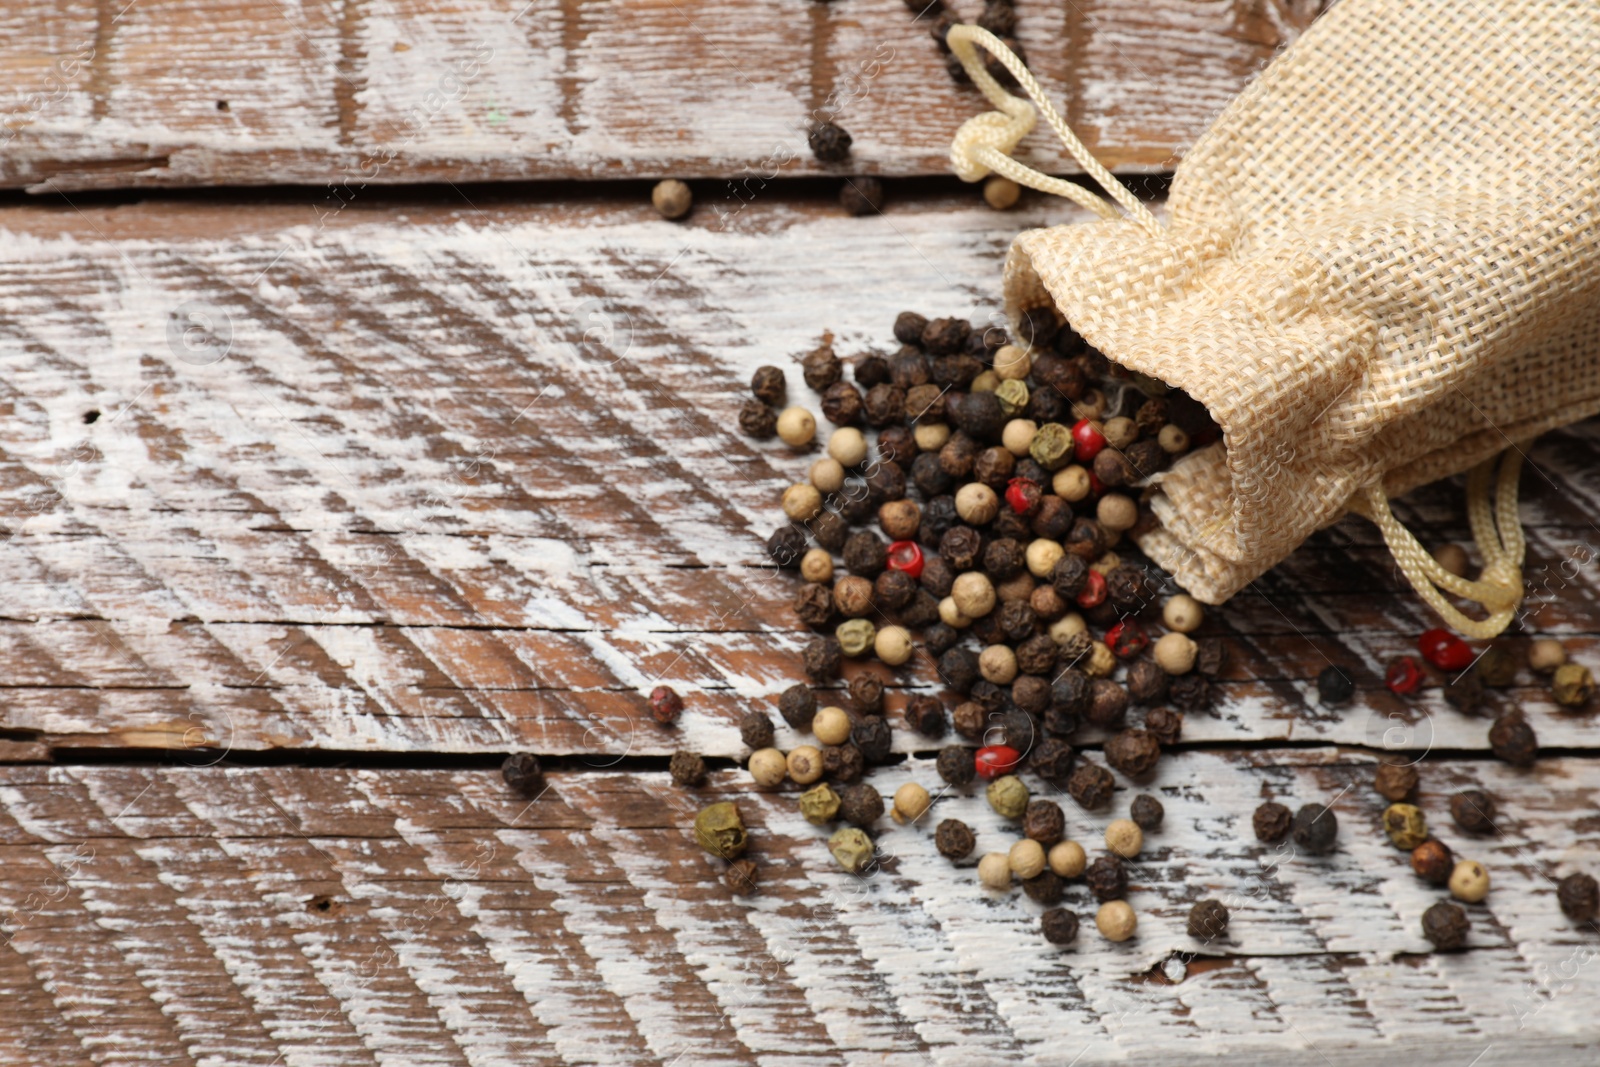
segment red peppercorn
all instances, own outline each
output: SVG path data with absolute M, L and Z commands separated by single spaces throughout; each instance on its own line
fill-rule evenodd
M 1072 435 L 1074 442 L 1074 456 L 1077 462 L 1086 463 L 1091 462 L 1106 444 L 1106 438 L 1090 419 L 1081 419 L 1073 426 Z
M 1118 659 L 1128 659 L 1139 655 L 1149 644 L 1148 634 L 1136 620 L 1126 619 L 1115 624 L 1107 631 L 1105 642 Z
M 1442 628 L 1435 628 L 1425 632 L 1418 638 L 1418 647 L 1424 658 L 1439 670 L 1452 672 L 1465 670 L 1472 664 L 1474 657 L 1472 650 L 1462 639 Z
M 653 717 L 662 725 L 671 725 L 677 720 L 683 709 L 684 704 L 682 698 L 670 687 L 663 685 L 653 688 L 649 698 L 649 704 Z
M 1096 499 L 1104 495 L 1106 487 L 1092 471 L 1089 471 L 1089 476 L 1091 496 Z
M 1387 670 L 1385 679 L 1387 687 L 1397 695 L 1407 695 L 1416 691 L 1421 684 L 1423 677 L 1421 666 L 1415 658 L 1410 656 L 1401 656 L 1392 661 Z
M 1087 574 L 1083 589 L 1076 595 L 1076 603 L 1081 607 L 1086 609 L 1096 607 L 1106 599 L 1107 593 L 1106 581 L 1103 575 L 1096 571 L 1090 570 Z
M 921 548 L 915 541 L 903 540 L 891 543 L 887 551 L 886 564 L 889 569 L 905 572 L 912 579 L 920 578 L 924 568 L 924 556 Z
M 992 780 L 1013 771 L 1021 759 L 1021 754 L 1014 748 L 1004 745 L 992 745 L 978 749 L 975 760 L 977 775 L 986 780 Z
M 1005 494 L 1005 499 L 1014 512 L 1020 515 L 1026 515 L 1037 507 L 1042 496 L 1042 491 L 1039 485 L 1030 479 L 1021 477 L 1011 478 Z

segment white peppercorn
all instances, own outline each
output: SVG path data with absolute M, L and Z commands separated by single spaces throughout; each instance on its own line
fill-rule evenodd
M 748 763 L 748 769 L 757 786 L 764 788 L 775 788 L 782 784 L 787 775 L 787 763 L 783 753 L 775 748 L 767 748 L 758 750 L 752 754 Z
M 1022 839 L 1013 844 L 1009 851 L 1008 862 L 1011 872 L 1018 879 L 1026 880 L 1035 877 L 1046 868 L 1046 856 L 1043 848 L 1039 842 L 1029 839 Z
M 1096 518 L 1100 525 L 1109 532 L 1115 533 L 1131 529 L 1137 523 L 1139 515 L 1137 503 L 1126 495 L 1115 493 L 1108 493 L 1101 498 L 1096 507 Z
M 798 483 L 789 487 L 783 494 L 781 504 L 785 515 L 794 522 L 807 522 L 822 511 L 822 497 L 817 488 L 810 484 Z
M 812 732 L 818 741 L 825 745 L 841 745 L 849 740 L 852 725 L 848 715 L 841 707 L 829 706 L 818 709 L 812 722 Z
M 988 853 L 980 859 L 977 870 L 980 882 L 989 889 L 1005 889 L 1010 887 L 1012 876 L 1009 858 L 1006 853 Z
M 960 613 L 970 619 L 982 618 L 995 608 L 996 596 L 994 588 L 987 575 L 974 571 L 958 575 L 952 584 L 950 596 Z
M 1014 181 L 994 174 L 985 181 L 983 189 L 983 197 L 987 205 L 995 210 L 1007 210 L 1014 206 L 1020 197 L 1021 187 Z
M 820 493 L 829 494 L 840 492 L 844 484 L 845 471 L 841 463 L 830 456 L 821 458 L 814 462 L 809 471 L 809 481 Z
M 1130 859 L 1138 855 L 1142 848 L 1143 840 L 1143 833 L 1139 826 L 1130 819 L 1115 819 L 1107 827 L 1105 833 L 1105 841 L 1108 848 L 1114 853 L 1126 859 Z
M 1468 571 L 1470 562 L 1464 547 L 1454 543 L 1443 543 L 1434 553 L 1434 558 L 1445 571 L 1457 577 L 1465 577 Z
M 1538 638 L 1531 642 L 1528 649 L 1528 662 L 1530 669 L 1537 673 L 1544 674 L 1552 673 L 1566 662 L 1567 658 L 1566 650 L 1561 642 L 1553 638 Z
M 1085 499 L 1091 494 L 1093 487 L 1088 470 L 1082 466 L 1074 464 L 1065 467 L 1055 473 L 1052 479 L 1052 491 L 1058 496 L 1071 503 L 1076 503 Z
M 1058 541 L 1043 538 L 1031 541 L 1025 552 L 1025 561 L 1028 572 L 1035 578 L 1045 579 L 1050 576 L 1056 564 L 1066 553 Z
M 1028 351 L 1021 347 L 1007 344 L 996 350 L 993 361 L 993 371 L 1001 381 L 1026 379 L 1031 370 L 1032 360 Z
M 801 785 L 810 785 L 821 779 L 823 772 L 823 755 L 819 749 L 811 745 L 801 745 L 792 750 L 786 758 L 786 769 L 789 778 Z
M 939 612 L 941 621 L 946 625 L 954 629 L 963 629 L 971 625 L 973 620 L 962 612 L 952 596 L 947 596 L 939 602 Z
M 998 513 L 999 503 L 996 493 L 987 485 L 974 481 L 960 487 L 955 494 L 955 504 L 958 515 L 966 522 L 975 526 L 982 526 L 992 521 Z
M 1110 900 L 1100 906 L 1096 915 L 1096 926 L 1100 933 L 1108 940 L 1115 942 L 1124 942 L 1134 935 L 1137 925 L 1137 917 L 1130 905 L 1124 900 Z
M 1189 435 L 1177 425 L 1169 423 L 1161 427 L 1157 434 L 1156 440 L 1161 449 L 1168 454 L 1178 454 L 1188 450 L 1190 443 Z
M 898 625 L 888 625 L 878 630 L 874 639 L 874 651 L 881 661 L 891 666 L 901 666 L 910 659 L 914 650 L 914 645 L 909 631 Z
M 802 447 L 810 444 L 815 439 L 816 425 L 814 416 L 802 407 L 795 406 L 786 409 L 779 415 L 777 423 L 777 434 L 784 442 L 792 447 Z
M 815 583 L 826 583 L 832 581 L 834 568 L 831 555 L 825 549 L 814 547 L 807 551 L 801 560 L 800 572 L 804 580 Z
M 652 190 L 651 198 L 653 207 L 663 218 L 676 221 L 689 213 L 693 201 L 692 192 L 687 184 L 677 179 L 667 179 L 657 183 Z
M 939 451 L 950 439 L 952 431 L 948 424 L 937 422 L 919 423 L 913 428 L 913 438 L 919 451 L 933 453 Z
M 1034 420 L 1018 418 L 1008 421 L 1003 429 L 1001 441 L 1003 447 L 1013 455 L 1020 458 L 1028 453 L 1038 428 L 1037 424 Z
M 1163 622 L 1169 630 L 1184 634 L 1193 633 L 1201 624 L 1204 617 L 1204 609 L 1198 601 L 1186 594 L 1177 594 L 1167 600 L 1162 610 Z
M 1469 860 L 1463 860 L 1456 863 L 1448 882 L 1449 892 L 1456 898 L 1468 903 L 1477 903 L 1486 898 L 1490 888 L 1490 880 L 1488 871 L 1480 862 Z
M 1123 449 L 1134 442 L 1138 436 L 1138 428 L 1133 419 L 1121 416 L 1108 419 L 1100 430 L 1110 448 Z
M 1019 670 L 1014 649 L 1006 645 L 990 645 L 981 652 L 979 658 L 979 672 L 984 679 L 996 685 L 1009 685 L 1016 677 Z
M 931 797 L 923 786 L 914 782 L 907 782 L 898 788 L 893 797 L 891 816 L 898 824 L 913 822 L 921 817 L 931 805 Z
M 1152 657 L 1157 665 L 1166 673 L 1172 675 L 1184 675 L 1194 668 L 1198 649 L 1198 644 L 1183 632 L 1169 632 L 1156 641 L 1152 649 Z
M 845 468 L 855 468 L 864 462 L 867 456 L 868 449 L 866 440 L 861 431 L 853 427 L 843 427 L 833 431 L 829 438 L 827 449 L 829 456 Z
M 1050 849 L 1047 859 L 1051 870 L 1062 878 L 1075 878 L 1082 875 L 1087 865 L 1086 853 L 1082 846 L 1073 841 L 1065 840 L 1056 844 Z
M 1050 625 L 1048 632 L 1051 638 L 1059 645 L 1064 646 L 1076 636 L 1087 632 L 1087 624 L 1081 615 L 1075 612 L 1070 612 Z

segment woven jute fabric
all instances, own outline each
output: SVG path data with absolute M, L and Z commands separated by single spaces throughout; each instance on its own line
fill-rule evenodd
M 1235 98 L 1175 171 L 1161 235 L 1119 218 L 1022 232 L 1013 243 L 1003 281 L 1010 314 L 1049 304 L 1111 361 L 1185 390 L 1208 409 L 1225 435 L 1154 478 L 1152 506 L 1162 525 L 1138 539 L 1145 552 L 1202 601 L 1220 603 L 1286 556 L 1311 532 L 1336 520 L 1377 483 L 1389 496 L 1464 470 L 1539 433 L 1600 411 L 1600 3 L 1595 0 L 1342 0 Z

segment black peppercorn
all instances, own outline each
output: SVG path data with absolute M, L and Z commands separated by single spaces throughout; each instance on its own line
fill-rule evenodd
M 1181 714 L 1165 708 L 1153 708 L 1145 715 L 1144 728 L 1154 736 L 1162 746 L 1169 747 L 1177 743 L 1181 732 L 1183 718 Z
M 849 785 L 840 791 L 840 817 L 851 824 L 866 829 L 884 815 L 885 805 L 882 796 L 875 787 L 866 783 Z
M 937 356 L 931 362 L 931 376 L 933 383 L 950 390 L 963 391 L 967 390 L 973 381 L 983 370 L 983 364 L 976 358 L 965 353 L 953 355 Z
M 796 684 L 786 689 L 781 695 L 779 701 L 780 714 L 788 725 L 797 730 L 808 731 L 816 714 L 817 706 L 815 695 L 809 687 L 803 684 Z
M 915 695 L 908 699 L 904 712 L 906 721 L 909 727 L 923 736 L 935 739 L 942 737 L 946 729 L 946 720 L 943 704 L 937 697 L 926 695 Z
M 823 684 L 837 677 L 843 658 L 842 646 L 835 637 L 818 637 L 807 643 L 802 652 L 802 663 L 808 679 L 814 684 Z
M 1128 446 L 1124 454 L 1128 464 L 1136 474 L 1134 480 L 1146 478 L 1166 468 L 1170 460 L 1170 456 L 1156 440 L 1139 440 Z
M 1052 423 L 1069 422 L 1070 406 L 1069 402 L 1055 390 L 1040 388 L 1031 393 L 1023 415 L 1040 425 Z
M 870 531 L 861 530 L 851 534 L 846 540 L 841 553 L 846 570 L 851 574 L 874 579 L 885 569 L 887 560 L 887 546 L 878 535 Z
M 1038 617 L 1026 601 L 1016 600 L 1009 600 L 1002 603 L 1000 607 L 992 616 L 1003 635 L 1012 643 L 1022 643 L 1032 637 L 1038 630 Z
M 971 332 L 971 325 L 967 320 L 955 318 L 939 318 L 929 322 L 922 335 L 922 345 L 931 355 L 951 355 L 962 352 Z
M 912 463 L 911 472 L 911 481 L 924 496 L 931 498 L 950 492 L 954 485 L 954 479 L 944 471 L 938 453 L 930 453 L 919 454 Z
M 947 38 L 949 30 L 957 24 L 957 20 L 948 13 L 941 13 L 930 28 L 930 33 L 941 51 L 946 53 L 950 51 Z M 952 54 L 947 58 L 955 63 L 956 69 L 962 69 L 960 63 Z
M 958 431 L 952 435 L 938 453 L 941 469 L 953 479 L 965 479 L 971 474 L 979 447 L 973 439 L 963 432 Z M 952 401 L 947 398 L 947 412 Z
M 1226 933 L 1230 917 L 1228 909 L 1222 902 L 1214 899 L 1208 899 L 1197 902 L 1191 907 L 1187 921 L 1187 931 L 1190 937 L 1208 942 L 1221 937 Z
M 938 665 L 939 676 L 947 686 L 958 693 L 969 694 L 980 677 L 977 655 L 970 650 L 957 647 L 949 650 L 940 657 Z
M 1153 735 L 1142 729 L 1135 728 L 1122 731 L 1108 740 L 1104 748 L 1105 758 L 1112 767 L 1130 777 L 1137 778 L 1148 775 L 1155 767 L 1160 755 L 1160 745 Z
M 1468 918 L 1462 907 L 1446 901 L 1440 901 L 1429 907 L 1424 913 L 1422 919 L 1423 936 L 1441 951 L 1449 951 L 1461 948 L 1471 927 Z
M 1149 794 L 1139 794 L 1131 804 L 1130 813 L 1131 818 L 1142 830 L 1152 831 L 1160 827 L 1164 819 L 1164 807 L 1158 799 Z
M 1110 802 L 1115 786 L 1115 781 L 1109 770 L 1085 760 L 1071 774 L 1067 782 L 1067 792 L 1079 805 L 1088 810 L 1093 810 L 1103 807 Z
M 870 467 L 866 480 L 871 498 L 879 503 L 902 500 L 905 496 L 906 488 L 906 479 L 903 469 L 896 463 L 885 459 Z
M 849 532 L 848 524 L 840 514 L 834 511 L 825 511 L 810 521 L 810 528 L 818 545 L 830 552 L 838 552 L 842 547 Z
M 1058 594 L 1069 601 L 1075 599 L 1085 586 L 1089 572 L 1087 562 L 1077 555 L 1069 554 L 1056 562 L 1051 573 L 1051 583 Z
M 975 750 L 964 746 L 950 745 L 941 749 L 936 760 L 936 770 L 941 780 L 952 786 L 963 787 L 970 785 L 975 777 Z
M 1519 767 L 1530 767 L 1537 757 L 1537 740 L 1535 734 L 1520 712 L 1513 712 L 1496 719 L 1489 732 L 1489 743 L 1496 756 L 1509 764 Z
M 1347 703 L 1355 694 L 1355 683 L 1347 673 L 1337 666 L 1331 665 L 1320 672 L 1317 678 L 1317 685 L 1319 702 L 1325 706 L 1337 706 Z
M 742 433 L 750 437 L 761 440 L 772 439 L 776 434 L 778 413 L 775 409 L 761 401 L 752 399 L 745 402 L 741 407 L 737 420 Z
M 824 775 L 830 779 L 842 783 L 857 782 L 864 774 L 865 762 L 860 751 L 854 744 L 848 744 L 823 746 Z
M 953 861 L 958 861 L 970 855 L 976 845 L 974 832 L 964 823 L 955 819 L 944 819 L 937 826 L 935 832 L 935 845 L 940 854 Z
M 1449 680 L 1442 688 L 1442 694 L 1447 703 L 1462 713 L 1470 713 L 1482 706 L 1485 694 L 1483 681 L 1475 669 L 1469 669 Z
M 669 773 L 674 784 L 682 788 L 693 788 L 703 784 L 707 775 L 707 767 L 703 758 L 695 753 L 681 750 L 674 753 L 669 762 Z
M 1260 805 L 1255 811 L 1253 817 L 1253 829 L 1256 837 L 1259 841 L 1271 843 L 1281 840 L 1289 831 L 1292 818 L 1290 810 L 1283 804 L 1271 800 Z
M 1136 704 L 1155 704 L 1165 699 L 1170 685 L 1170 677 L 1154 663 L 1148 660 L 1139 660 L 1129 665 L 1126 677 L 1126 686 L 1130 701 Z
M 1042 913 L 1041 922 L 1044 936 L 1049 943 L 1057 945 L 1070 944 L 1076 940 L 1079 928 L 1079 920 L 1075 913 L 1063 908 L 1054 908 Z
M 842 128 L 830 122 L 823 122 L 813 127 L 808 134 L 808 144 L 815 158 L 822 162 L 831 163 L 841 162 L 848 157 L 853 139 L 849 133 Z
M 762 749 L 772 747 L 775 736 L 773 723 L 766 714 L 758 710 L 753 710 L 746 713 L 740 720 L 740 736 L 744 745 L 752 749 Z
M 1492 797 L 1481 789 L 1468 789 L 1454 795 L 1450 802 L 1450 810 L 1453 821 L 1462 830 L 1471 833 L 1489 833 L 1495 830 L 1494 818 L 1496 814 L 1496 806 Z
M 1101 557 L 1107 549 L 1107 539 L 1104 531 L 1098 522 L 1092 519 L 1082 518 L 1076 520 L 1063 546 L 1068 553 L 1087 562 L 1091 562 Z M 1061 591 L 1059 583 L 1056 588 Z
M 800 528 L 793 525 L 786 525 L 774 531 L 766 541 L 766 551 L 769 558 L 781 569 L 797 569 L 801 557 L 806 550 L 806 535 Z
M 1152 439 L 1169 420 L 1167 402 L 1161 398 L 1152 398 L 1145 401 L 1137 410 L 1134 416 L 1135 423 L 1141 435 Z
M 936 548 L 945 533 L 960 522 L 955 506 L 953 496 L 941 495 L 930 500 L 924 508 L 922 520 L 919 530 L 919 539 L 925 545 Z M 944 593 L 935 593 L 940 596 L 948 595 L 948 586 Z M 954 575 L 953 570 L 949 576 L 953 582 Z M 927 566 L 925 562 L 924 574 L 927 575 Z M 930 592 L 933 587 L 929 584 Z
M 910 603 L 897 613 L 896 620 L 910 630 L 923 631 L 937 623 L 939 619 L 939 600 L 920 588 L 914 593 Z
M 863 403 L 863 413 L 868 423 L 874 427 L 883 428 L 901 420 L 904 416 L 905 392 L 888 382 L 871 387 L 866 394 Z
M 1106 574 L 1107 598 L 1120 614 L 1136 613 L 1154 598 L 1148 574 L 1144 568 L 1131 564 L 1121 564 Z
M 851 680 L 848 687 L 851 707 L 861 716 L 880 715 L 882 711 L 884 690 L 883 682 L 876 674 L 864 673 Z
M 905 403 L 905 418 L 909 423 L 922 424 L 941 422 L 945 415 L 945 392 L 939 385 L 924 384 L 913 387 L 907 391 Z
M 832 591 L 828 586 L 815 583 L 806 583 L 797 592 L 792 606 L 796 616 L 806 625 L 812 627 L 823 627 L 832 619 L 834 608 L 834 599 Z
M 1015 680 L 1011 688 L 1011 699 L 1018 709 L 1033 717 L 1043 715 L 1050 706 L 1051 698 L 1050 684 L 1042 677 L 1034 675 L 1022 675 Z
M 1047 738 L 1037 744 L 1028 757 L 1028 766 L 1045 781 L 1058 786 L 1063 786 L 1069 781 L 1077 754 L 1068 743 L 1057 738 Z
M 1093 896 L 1100 902 L 1124 898 L 1127 890 L 1127 877 L 1125 868 L 1122 862 L 1117 856 L 1108 854 L 1097 857 L 1087 868 L 1084 875 L 1086 885 Z
M 1029 899 L 1046 906 L 1058 904 L 1064 895 L 1065 884 L 1062 878 L 1047 867 L 1037 875 L 1022 881 L 1023 890 Z
M 1092 725 L 1109 728 L 1119 725 L 1125 715 L 1128 705 L 1128 694 L 1122 686 L 1108 678 L 1096 678 L 1090 681 L 1090 701 L 1084 717 Z
M 928 325 L 928 321 L 926 317 L 913 311 L 902 311 L 896 318 L 893 328 L 893 336 L 904 345 L 920 345 L 922 341 L 922 335 Z
M 846 483 L 842 493 L 838 495 L 839 502 L 838 511 L 842 518 L 849 524 L 859 524 L 867 522 L 874 517 L 878 502 L 867 486 L 864 479 L 857 479 Z
M 949 595 L 952 589 L 955 575 L 953 568 L 940 555 L 925 555 L 923 569 L 919 581 L 923 589 L 936 597 L 943 597 Z
M 1023 819 L 1023 832 L 1025 837 L 1038 842 L 1047 849 L 1061 840 L 1065 832 L 1065 819 L 1064 812 L 1058 804 L 1048 799 L 1033 799 L 1028 802 Z
M 929 357 L 915 348 L 907 347 L 890 359 L 889 366 L 893 384 L 910 393 L 914 388 L 927 385 L 931 382 L 932 369 Z
M 1003 492 L 1012 478 L 1015 467 L 1015 457 L 1007 450 L 1001 447 L 995 446 L 981 450 L 974 459 L 973 478 L 998 492 Z
M 806 355 L 801 360 L 802 374 L 805 382 L 813 391 L 822 392 L 842 377 L 842 365 L 829 344 L 823 344 Z
M 920 590 L 915 579 L 902 570 L 885 570 L 875 579 L 873 600 L 887 611 L 898 611 L 906 607 Z
M 984 744 L 1003 744 L 1023 754 L 1030 752 L 1035 742 L 1035 726 L 1030 716 L 1018 708 L 1009 707 L 1004 710 L 989 715 L 989 727 L 983 738 Z
M 503 780 L 513 793 L 526 798 L 537 797 L 544 789 L 545 781 L 541 765 L 536 755 L 532 753 L 514 753 L 507 756 L 502 763 L 501 772 Z
M 1103 485 L 1110 488 L 1117 488 L 1137 481 L 1140 475 L 1126 455 L 1120 450 L 1108 446 L 1101 449 L 1095 456 L 1092 463 L 1092 472 Z
M 752 377 L 751 392 L 759 400 L 771 405 L 778 405 L 784 401 L 786 394 L 786 380 L 784 372 L 778 367 L 766 365 L 757 368 Z
M 839 426 L 850 426 L 860 421 L 863 408 L 863 400 L 860 391 L 848 382 L 838 381 L 827 387 L 822 395 L 820 407 L 823 415 L 830 423 Z
M 1484 685 L 1496 688 L 1510 686 L 1515 680 L 1519 659 L 1509 646 L 1504 643 L 1495 643 L 1485 650 L 1474 665 L 1474 670 Z
M 1559 906 L 1566 916 L 1576 922 L 1592 923 L 1600 912 L 1600 885 L 1595 878 L 1585 873 L 1575 873 L 1565 877 L 1558 883 L 1557 892 Z
M 947 530 L 940 540 L 938 548 L 939 555 L 946 560 L 951 568 L 960 573 L 973 569 L 978 556 L 983 550 L 983 539 L 981 534 L 972 527 L 964 525 L 956 525 Z
M 1192 673 L 1172 679 L 1169 688 L 1168 699 L 1175 706 L 1183 711 L 1190 712 L 1208 711 L 1212 706 L 1213 694 L 1210 682 L 1203 676 Z
M 1082 397 L 1086 388 L 1086 381 L 1081 369 L 1071 362 L 1053 354 L 1043 354 L 1034 359 L 1032 370 L 1032 378 L 1042 390 L 1048 390 L 1069 401 L 1076 400 Z
M 1030 524 L 1030 531 L 1039 538 L 1058 541 L 1068 534 L 1075 520 L 1071 506 L 1063 498 L 1050 494 L 1041 496 L 1037 509 L 1033 513 Z M 1063 557 L 1063 561 L 1068 558 L 1075 559 L 1077 557 Z
M 960 641 L 961 635 L 959 631 L 939 621 L 926 629 L 923 635 L 923 644 L 931 655 L 939 656 L 953 647 Z
M 998 582 L 1012 577 L 1021 572 L 1025 565 L 1024 554 L 1024 546 L 1019 542 L 1006 537 L 991 542 L 985 549 L 983 556 L 983 568 L 993 580 Z
M 890 376 L 887 362 L 881 355 L 869 354 L 860 357 L 854 368 L 854 377 L 857 385 L 864 389 L 869 389 L 874 386 L 889 381 Z
M 949 420 L 956 428 L 963 431 L 975 442 L 985 442 L 998 439 L 1006 419 L 998 398 L 992 392 L 957 394 L 947 397 L 946 409 Z
M 1197 648 L 1194 671 L 1209 678 L 1218 677 L 1226 666 L 1228 659 L 1228 646 L 1225 639 L 1216 636 L 1200 638 L 1197 642 Z
M 876 715 L 868 715 L 860 718 L 853 724 L 850 737 L 868 764 L 881 764 L 891 755 L 892 739 L 891 728 L 885 719 Z
M 755 862 L 747 859 L 739 859 L 730 864 L 723 876 L 724 882 L 731 891 L 739 895 L 749 895 L 756 892 L 759 878 L 759 870 Z
M 1337 837 L 1337 817 L 1331 809 L 1323 805 L 1313 803 L 1304 805 L 1295 813 L 1292 825 L 1292 835 L 1295 845 L 1309 855 L 1325 855 L 1335 850 Z
M 903 466 L 909 465 L 918 453 L 913 429 L 902 425 L 890 425 L 881 430 L 877 443 L 880 456 L 884 461 Z
M 884 187 L 881 180 L 871 177 L 853 177 L 845 180 L 840 189 L 839 202 L 850 215 L 859 217 L 880 212 L 885 199 Z

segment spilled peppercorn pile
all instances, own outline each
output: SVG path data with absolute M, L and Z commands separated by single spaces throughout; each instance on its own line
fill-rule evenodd
M 752 781 L 763 790 L 798 785 L 797 804 L 806 821 L 832 830 L 826 846 L 840 865 L 857 874 L 872 867 L 881 820 L 927 825 L 940 855 L 965 866 L 979 847 L 974 830 L 955 818 L 929 818 L 937 799 L 925 784 L 906 783 L 888 803 L 868 779 L 871 768 L 896 759 L 882 676 L 861 671 L 841 685 L 844 661 L 874 659 L 892 669 L 926 655 L 952 698 L 913 692 L 903 704 L 904 729 L 938 749 L 939 792 L 968 790 L 981 778 L 990 808 L 1019 829 L 1010 847 L 977 858 L 975 876 L 992 891 L 1019 887 L 1044 910 L 1041 932 L 1054 945 L 1075 940 L 1080 918 L 1062 906 L 1068 884 L 1079 880 L 1096 903 L 1095 928 L 1114 943 L 1136 936 L 1128 867 L 1163 822 L 1162 802 L 1146 792 L 1106 825 L 1095 856 L 1069 837 L 1065 811 L 1028 787 L 1024 774 L 1058 788 L 1087 812 L 1110 812 L 1118 773 L 1137 783 L 1149 780 L 1164 749 L 1178 742 L 1185 715 L 1208 712 L 1229 654 L 1223 639 L 1203 634 L 1205 611 L 1140 554 L 1131 538 L 1153 521 L 1140 496 L 1145 481 L 1191 450 L 1219 441 L 1218 428 L 1190 397 L 1113 366 L 1047 308 L 1025 314 L 1015 333 L 905 311 L 893 323 L 898 352 L 845 362 L 825 343 L 798 362 L 831 430 L 804 480 L 781 494 L 786 522 L 766 540 L 766 553 L 779 568 L 799 573 L 792 610 L 815 633 L 801 654 L 806 679 L 781 693 L 777 709 L 789 726 L 815 740 L 781 753 L 767 712 L 749 710 L 739 725 Z M 1392 803 L 1375 829 L 1408 854 L 1417 876 L 1468 904 L 1488 894 L 1489 871 L 1431 835 L 1423 809 L 1413 803 L 1416 767 L 1384 764 L 1374 785 Z M 1386 685 L 1402 697 L 1433 681 L 1459 711 L 1477 710 L 1488 687 L 1508 684 L 1518 665 L 1502 644 L 1478 654 L 1448 631 L 1429 630 L 1417 646 L 1436 677 L 1409 655 L 1388 665 Z M 817 446 L 818 418 L 789 400 L 784 370 L 760 367 L 738 420 L 743 433 L 803 450 Z M 1267 802 L 1253 816 L 1255 836 L 1315 857 L 1338 849 L 1339 820 L 1329 805 Z M 729 862 L 724 878 L 735 893 L 756 892 L 760 876 L 736 802 L 724 801 L 702 810 L 695 832 L 704 849 Z M 1586 670 L 1567 663 L 1559 642 L 1537 641 L 1528 656 L 1562 703 L 1585 702 L 1594 688 Z M 1495 721 L 1488 736 L 1496 754 L 1517 766 L 1533 761 L 1537 745 L 1525 717 L 1514 711 Z M 1470 923 L 1458 905 L 1441 901 L 1422 919 L 1423 934 L 1442 951 L 1463 945 Z M 1494 803 L 1482 790 L 1468 790 L 1451 801 L 1451 817 L 1463 832 L 1493 830 Z M 1221 900 L 1194 903 L 1187 929 L 1202 942 L 1225 937 L 1230 915 Z M 1316 680 L 1319 702 L 1334 708 L 1354 698 L 1356 669 L 1333 665 Z M 1562 908 L 1575 916 L 1593 913 L 1593 882 L 1563 882 Z M 706 778 L 705 762 L 681 751 L 670 763 L 674 783 L 692 789 Z M 664 726 L 677 720 L 684 702 L 665 685 L 650 695 L 651 714 Z M 1073 742 L 1081 724 L 1103 730 L 1102 763 L 1078 751 Z

